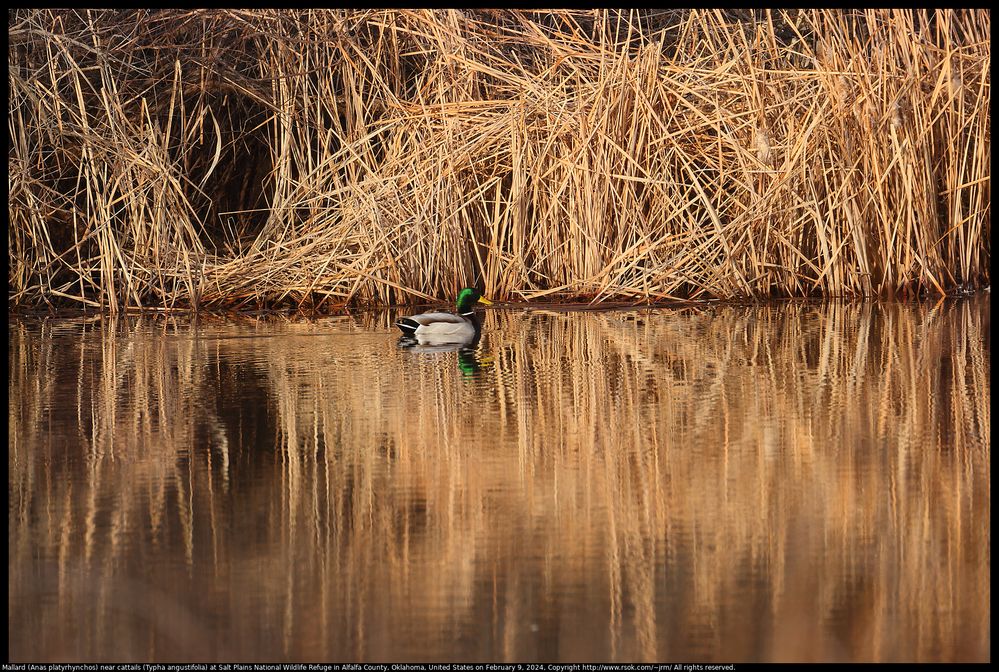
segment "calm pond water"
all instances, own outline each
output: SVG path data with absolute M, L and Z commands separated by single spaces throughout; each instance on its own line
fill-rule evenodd
M 935 304 L 783 304 L 642 310 L 488 310 L 483 337 L 474 352 L 420 352 L 398 347 L 392 311 L 309 320 L 135 317 L 43 321 L 9 318 L 9 661 L 989 661 L 990 653 L 990 310 L 987 296 Z

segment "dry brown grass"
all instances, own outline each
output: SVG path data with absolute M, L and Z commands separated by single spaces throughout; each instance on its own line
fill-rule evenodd
M 9 14 L 9 297 L 12 304 L 68 303 L 106 308 L 387 303 L 450 296 L 462 285 L 478 284 L 500 299 L 574 298 L 649 301 L 678 297 L 859 296 L 953 292 L 990 283 L 990 11 L 897 10 L 762 12 L 751 18 L 720 11 L 685 12 L 380 10 L 238 10 L 90 11 L 16 10 Z

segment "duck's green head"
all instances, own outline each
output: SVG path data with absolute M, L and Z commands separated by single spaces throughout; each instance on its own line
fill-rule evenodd
M 475 304 L 480 303 L 487 305 L 492 303 L 483 297 L 480 291 L 474 288 L 465 288 L 460 291 L 457 300 L 457 313 L 466 313 L 472 311 Z

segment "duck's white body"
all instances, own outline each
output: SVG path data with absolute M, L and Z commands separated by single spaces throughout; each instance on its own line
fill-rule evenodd
M 430 312 L 398 319 L 396 324 L 406 335 L 415 338 L 420 345 L 445 345 L 469 343 L 474 340 L 480 330 L 474 314 L 460 315 L 444 312 Z

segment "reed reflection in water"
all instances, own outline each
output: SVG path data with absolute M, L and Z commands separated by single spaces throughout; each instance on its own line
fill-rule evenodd
M 801 304 L 703 309 L 581 312 L 493 310 L 486 315 L 484 336 L 473 352 L 422 352 L 397 346 L 390 312 L 312 321 L 133 318 L 9 323 L 9 660 L 452 661 L 987 661 L 990 657 L 990 360 L 987 298 L 938 304 Z

